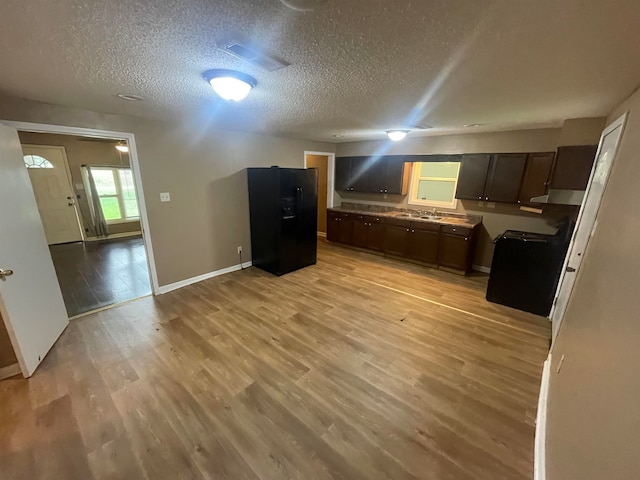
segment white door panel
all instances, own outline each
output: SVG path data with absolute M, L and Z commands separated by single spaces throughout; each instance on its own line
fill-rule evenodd
M 13 274 L 0 280 L 0 309 L 24 376 L 30 376 L 68 324 L 68 319 L 29 176 L 24 164 L 22 151 L 16 129 L 0 126 L 0 225 L 0 269 L 13 270 Z
M 626 114 L 607 127 L 602 134 L 596 158 L 587 190 L 580 210 L 571 242 L 565 261 L 562 275 L 559 284 L 553 308 L 550 314 L 552 320 L 553 336 L 554 340 L 565 313 L 589 240 L 593 236 L 597 224 L 596 219 L 618 145 L 624 126 Z
M 74 193 L 71 186 L 71 180 L 64 147 L 56 146 L 32 145 L 22 145 L 23 155 L 31 155 L 46 159 L 50 168 L 32 168 L 28 169 L 47 240 L 50 245 L 55 244 L 82 241 L 82 232 Z

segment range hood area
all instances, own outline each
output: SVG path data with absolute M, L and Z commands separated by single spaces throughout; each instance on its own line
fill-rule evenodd
M 562 146 L 558 147 L 554 164 L 550 178 L 548 191 L 545 195 L 532 197 L 531 202 L 537 204 L 576 205 L 581 206 L 589 180 L 597 151 L 597 145 L 574 145 L 572 146 Z
M 572 190 L 550 189 L 548 194 L 531 198 L 531 203 L 544 204 L 569 205 L 581 205 L 585 194 L 585 190 Z

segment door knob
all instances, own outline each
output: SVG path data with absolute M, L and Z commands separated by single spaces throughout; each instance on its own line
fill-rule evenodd
M 7 277 L 13 275 L 13 270 L 9 269 L 0 269 L 0 279 L 3 280 Z

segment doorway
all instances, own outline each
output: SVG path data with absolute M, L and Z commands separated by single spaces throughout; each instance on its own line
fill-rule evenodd
M 317 152 L 305 152 L 304 164 L 305 168 L 316 168 L 318 171 L 318 199 L 317 203 L 318 207 L 318 220 L 317 231 L 319 235 L 326 236 L 327 222 L 327 208 L 333 206 L 333 174 L 335 162 L 335 154 L 331 153 Z
M 604 130 L 601 136 L 595 161 L 584 199 L 582 203 L 563 268 L 552 309 L 549 316 L 552 321 L 552 341 L 554 342 L 558 333 L 571 297 L 574 285 L 590 239 L 597 225 L 597 216 L 603 195 L 605 191 L 611 169 L 617 153 L 619 141 L 624 129 L 626 118 L 626 113 L 616 120 Z
M 18 133 L 45 234 L 68 316 L 72 318 L 106 307 L 151 294 L 151 284 L 141 226 L 138 199 L 129 156 L 129 146 L 124 138 L 118 139 L 20 131 Z

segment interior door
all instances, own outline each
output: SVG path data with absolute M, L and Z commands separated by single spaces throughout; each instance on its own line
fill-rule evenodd
M 16 130 L 0 125 L 0 216 L 2 220 L 0 230 L 0 312 L 10 336 L 24 376 L 31 375 L 68 324 L 68 318 L 50 254 L 29 176 L 24 164 L 21 146 Z
M 318 171 L 318 198 L 317 202 L 318 212 L 318 217 L 317 232 L 327 233 L 327 230 L 328 180 L 328 171 L 329 157 L 325 155 L 306 154 L 306 168 L 316 168 Z
M 22 149 L 28 164 L 32 165 L 28 170 L 48 244 L 54 244 L 83 241 L 75 197 L 71 185 L 71 181 L 64 147 L 56 146 L 23 145 Z
M 553 338 L 556 336 L 568 305 L 573 287 L 590 238 L 595 230 L 596 218 L 609 175 L 610 170 L 616 154 L 618 145 L 624 126 L 626 114 L 614 122 L 602 133 L 595 162 L 580 211 L 578 216 L 576 225 L 565 261 L 563 271 L 550 316 L 552 320 Z

